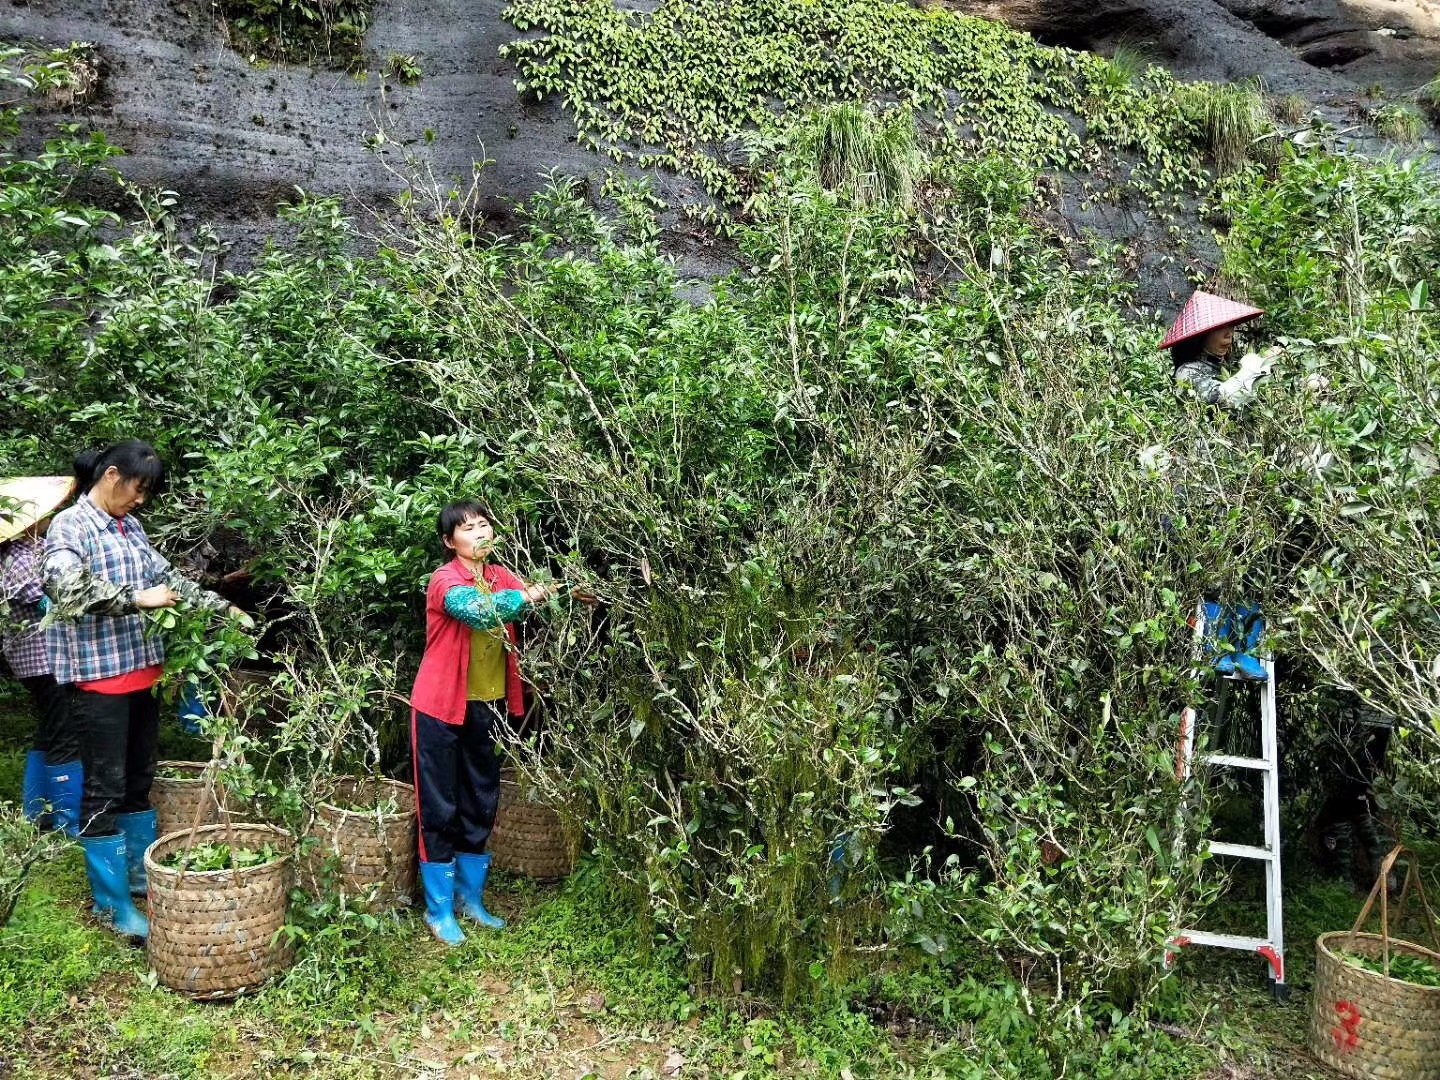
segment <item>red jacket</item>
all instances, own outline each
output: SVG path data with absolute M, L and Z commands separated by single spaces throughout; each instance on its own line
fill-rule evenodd
M 414 709 L 452 725 L 463 725 L 466 712 L 471 629 L 445 612 L 444 599 L 449 589 L 458 586 L 474 587 L 477 581 L 471 571 L 457 558 L 437 569 L 432 575 L 427 588 L 427 630 L 426 645 L 412 693 L 411 704 Z M 509 713 L 518 717 L 524 714 L 523 686 L 518 663 L 517 638 L 513 624 L 506 624 L 510 647 L 507 651 L 506 699 Z M 502 566 L 486 563 L 482 569 L 483 578 L 492 591 L 524 590 L 524 582 Z

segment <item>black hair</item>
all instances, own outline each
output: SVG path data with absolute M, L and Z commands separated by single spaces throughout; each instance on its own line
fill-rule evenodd
M 1176 343 L 1171 349 L 1172 363 L 1177 367 L 1183 364 L 1199 359 L 1206 335 L 1202 334 Z
M 495 517 L 486 505 L 474 500 L 457 501 L 447 506 L 440 513 L 438 521 L 438 532 L 442 543 L 452 537 L 455 529 L 472 517 L 482 517 L 493 526 L 497 525 Z
M 126 481 L 137 480 L 147 496 L 153 497 L 163 493 L 166 483 L 166 467 L 156 451 L 147 443 L 140 440 L 125 440 L 100 451 L 84 451 L 74 459 L 73 470 L 79 491 L 85 492 L 94 486 L 110 467 L 116 468 L 120 477 Z

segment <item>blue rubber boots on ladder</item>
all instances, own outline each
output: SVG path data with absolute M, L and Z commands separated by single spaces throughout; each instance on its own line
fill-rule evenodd
M 1213 602 L 1206 602 L 1204 606 L 1207 644 L 1215 657 L 1214 668 L 1220 675 L 1235 676 L 1246 681 L 1264 682 L 1267 677 L 1265 668 L 1253 654 L 1263 639 L 1265 623 L 1258 609 L 1248 605 L 1232 608 Z

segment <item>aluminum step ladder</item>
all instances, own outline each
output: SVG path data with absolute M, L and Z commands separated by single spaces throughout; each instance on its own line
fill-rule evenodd
M 1285 975 L 1282 890 L 1279 779 L 1275 668 L 1273 658 L 1257 658 L 1268 676 L 1263 682 L 1242 680 L 1235 676 L 1217 674 L 1207 661 L 1197 673 L 1197 679 L 1211 678 L 1220 683 L 1217 712 L 1223 716 L 1232 686 L 1260 693 L 1260 757 L 1208 752 L 1198 758 L 1203 765 L 1251 771 L 1261 775 L 1264 846 L 1207 841 L 1212 855 L 1254 860 L 1264 865 L 1266 897 L 1266 925 L 1264 937 L 1209 932 L 1196 929 L 1181 930 L 1170 939 L 1165 956 L 1166 967 L 1172 965 L 1179 949 L 1194 945 L 1253 952 L 1267 960 L 1275 998 L 1282 1001 L 1289 995 Z M 1180 745 L 1177 757 L 1177 779 L 1183 783 L 1191 778 L 1195 759 L 1196 726 L 1200 715 L 1193 706 L 1182 709 Z M 1199 603 L 1194 619 L 1197 648 L 1203 657 L 1208 628 L 1205 603 Z

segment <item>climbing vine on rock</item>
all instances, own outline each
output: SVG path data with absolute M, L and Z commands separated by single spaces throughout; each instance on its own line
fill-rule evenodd
M 1134 155 L 1147 184 L 1173 190 L 1199 179 L 1195 124 L 1177 100 L 1172 76 L 1153 66 L 1133 75 L 1095 54 L 1042 46 L 1029 36 L 991 21 L 884 0 L 851 0 L 835 4 L 788 0 L 666 2 L 649 16 L 620 11 L 610 0 L 515 0 L 505 14 L 518 29 L 541 35 L 514 42 L 504 52 L 519 68 L 518 89 L 541 98 L 560 94 L 575 117 L 582 142 L 617 159 L 670 168 L 700 176 L 718 193 L 736 195 L 738 179 L 724 161 L 741 131 L 773 124 L 777 109 L 790 110 L 830 101 L 876 99 L 900 102 L 928 115 L 972 153 L 998 151 L 1035 167 L 1092 168 L 1106 149 Z

